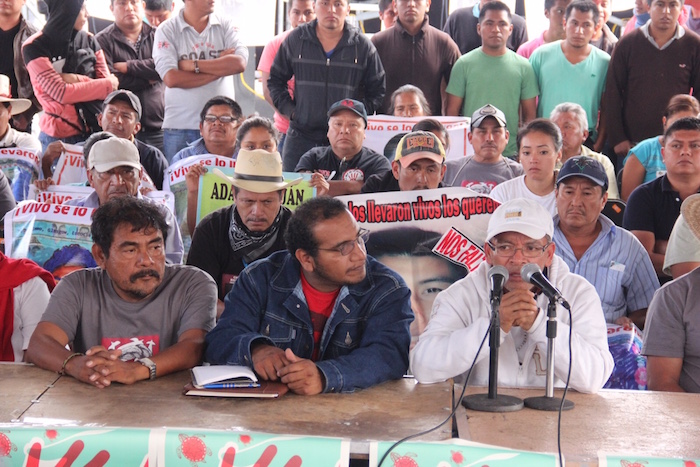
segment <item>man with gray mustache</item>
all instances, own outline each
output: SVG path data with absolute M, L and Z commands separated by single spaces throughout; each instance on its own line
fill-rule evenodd
M 193 367 L 201 361 L 204 347 L 204 336 L 215 324 L 217 294 L 216 284 L 208 274 L 194 267 L 166 264 L 165 245 L 168 233 L 168 226 L 162 212 L 156 204 L 129 196 L 119 196 L 103 204 L 95 211 L 91 228 L 93 240 L 92 254 L 99 267 L 75 271 L 61 280 L 31 338 L 26 355 L 27 360 L 42 368 L 68 375 L 99 388 L 104 388 L 114 383 L 131 384 Z

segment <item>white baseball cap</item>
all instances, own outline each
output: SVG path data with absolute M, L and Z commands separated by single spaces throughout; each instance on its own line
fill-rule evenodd
M 509 232 L 517 232 L 533 239 L 540 239 L 547 235 L 552 239 L 553 233 L 553 222 L 552 215 L 541 205 L 535 201 L 523 198 L 517 198 L 506 202 L 500 205 L 493 213 L 488 223 L 487 236 L 486 238 L 488 242 L 494 237 L 502 233 Z
M 141 166 L 138 150 L 132 141 L 121 138 L 114 137 L 103 140 L 97 141 L 90 150 L 88 158 L 88 170 L 94 169 L 100 172 L 106 172 L 116 167 L 125 166 L 130 166 L 140 170 Z

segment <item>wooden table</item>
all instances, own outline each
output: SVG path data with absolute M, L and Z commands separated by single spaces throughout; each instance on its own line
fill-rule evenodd
M 28 364 L 0 363 L 0 422 L 12 422 L 19 419 L 29 409 L 33 402 L 39 399 L 44 392 L 51 388 L 59 377 L 56 373 L 46 371 Z
M 597 465 L 597 451 L 611 453 L 631 453 L 648 456 L 700 458 L 700 395 L 695 394 L 643 391 L 603 390 L 595 395 L 585 394 L 569 391 L 566 399 L 575 403 L 574 409 L 562 413 L 562 449 L 568 465 Z M 557 453 L 557 412 L 545 412 L 526 408 L 520 411 L 500 414 L 466 410 L 466 427 L 464 414 L 456 419 L 460 437 L 467 437 L 473 441 L 523 450 Z M 523 398 L 544 395 L 544 390 L 516 389 L 499 389 L 498 393 Z M 466 394 L 486 393 L 488 389 L 468 387 Z M 555 396 L 561 397 L 562 391 L 555 391 Z
M 79 425 L 135 427 L 186 427 L 334 437 L 350 438 L 353 457 L 361 458 L 369 453 L 369 442 L 373 440 L 392 441 L 439 424 L 449 415 L 453 386 L 449 383 L 430 385 L 417 385 L 414 379 L 405 379 L 389 382 L 351 394 L 323 394 L 315 396 L 300 396 L 290 393 L 276 400 L 214 398 L 185 396 L 181 394 L 183 386 L 189 381 L 189 372 L 181 372 L 149 382 L 144 381 L 131 386 L 117 385 L 101 390 L 80 382 L 70 377 L 62 377 L 23 413 L 22 422 L 40 423 L 42 419 L 67 420 Z M 435 441 L 452 438 L 452 423 L 448 422 L 444 427 L 418 439 Z M 29 373 L 43 373 L 47 378 L 56 374 L 32 367 L 23 367 L 15 372 L 17 388 Z M 7 378 L 0 367 L 0 380 Z M 0 422 L 9 421 L 4 415 Z

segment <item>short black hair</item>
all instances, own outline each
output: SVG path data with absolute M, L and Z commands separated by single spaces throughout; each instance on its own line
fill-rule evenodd
M 151 228 L 158 230 L 162 233 L 164 244 L 167 238 L 168 226 L 163 213 L 156 203 L 129 196 L 119 196 L 103 204 L 95 210 L 92 221 L 91 230 L 93 242 L 99 246 L 105 255 L 105 257 L 109 257 L 109 253 L 114 237 L 114 232 L 121 224 L 129 224 L 132 228 L 132 233 Z
M 313 234 L 314 227 L 319 223 L 326 220 L 335 218 L 348 211 L 345 203 L 334 198 L 328 197 L 319 197 L 308 200 L 302 204 L 295 210 L 288 223 L 284 238 L 288 250 L 294 258 L 297 250 L 302 249 L 312 257 L 317 257 L 319 245 Z
M 208 110 L 213 106 L 219 105 L 223 105 L 228 106 L 231 110 L 235 118 L 240 119 L 243 114 L 242 110 L 239 104 L 232 99 L 228 97 L 219 95 L 212 98 L 207 101 L 204 106 L 200 114 L 200 122 L 204 122 L 204 119 L 207 114 Z
M 172 11 L 172 7 L 173 3 L 171 0 L 145 0 L 145 10 L 155 11 L 162 10 Z
M 427 131 L 433 133 L 437 135 L 439 133 L 444 139 L 443 144 L 446 154 L 448 150 L 450 145 L 450 139 L 449 134 L 445 126 L 436 119 L 432 118 L 426 118 L 418 122 L 413 126 L 411 131 Z
M 696 131 L 700 132 L 700 119 L 696 117 L 684 117 L 676 121 L 667 128 L 664 134 L 664 146 L 667 139 L 671 137 L 675 132 L 680 131 Z
M 575 0 L 567 6 L 565 14 L 565 20 L 568 20 L 571 15 L 573 10 L 575 9 L 580 12 L 583 13 L 591 12 L 594 25 L 597 25 L 600 15 L 600 11 L 597 4 L 590 0 Z
M 479 14 L 479 24 L 483 20 L 485 16 L 487 11 L 506 11 L 508 19 L 512 22 L 512 15 L 510 10 L 508 6 L 504 3 L 500 1 L 496 0 L 497 1 L 490 1 L 481 7 Z
M 554 143 L 555 149 L 557 152 L 562 149 L 563 142 L 561 132 L 558 126 L 549 120 L 543 118 L 539 118 L 531 121 L 519 130 L 517 136 L 517 148 L 520 150 L 523 138 L 531 133 L 537 132 L 542 133 L 550 137 Z
M 101 131 L 92 134 L 87 138 L 83 145 L 83 153 L 85 164 L 86 170 L 88 166 L 88 160 L 90 151 L 92 147 L 96 142 L 117 137 L 110 132 L 105 131 Z
M 267 118 L 258 116 L 253 116 L 245 120 L 238 129 L 236 137 L 236 147 L 240 150 L 241 141 L 250 130 L 254 128 L 261 128 L 265 129 L 276 143 L 279 143 L 279 138 L 280 136 L 278 131 L 271 120 Z
M 464 277 L 467 273 L 465 268 L 451 261 L 436 254 L 432 250 L 442 236 L 439 232 L 428 231 L 414 227 L 398 227 L 371 233 L 369 241 L 366 244 L 368 254 L 376 258 L 381 258 L 382 256 L 397 257 L 435 257 L 443 260 L 449 264 L 450 275 L 455 281 Z

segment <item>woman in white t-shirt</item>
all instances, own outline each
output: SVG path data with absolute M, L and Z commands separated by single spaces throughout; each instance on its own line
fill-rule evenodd
M 562 143 L 562 138 L 559 128 L 553 123 L 546 119 L 535 119 L 530 122 L 518 132 L 517 141 L 520 161 L 526 174 L 498 184 L 490 193 L 490 197 L 502 203 L 515 198 L 527 198 L 538 202 L 554 216 L 556 212 L 555 193 L 556 172 L 555 167 L 561 157 Z

